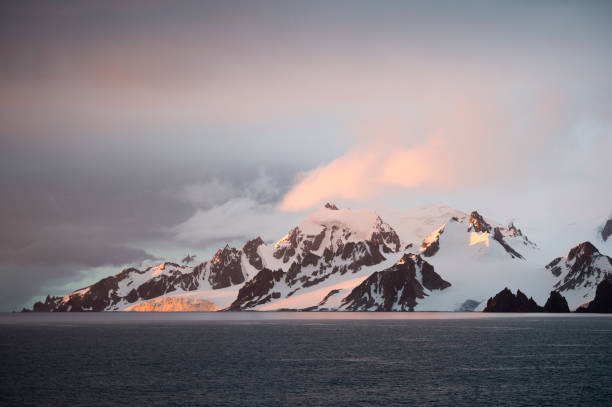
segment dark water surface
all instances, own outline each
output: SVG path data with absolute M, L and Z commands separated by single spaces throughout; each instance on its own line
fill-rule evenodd
M 476 405 L 591 406 L 612 406 L 612 317 L 583 315 L 560 316 L 524 315 L 519 316 L 447 313 L 415 313 L 373 314 L 323 313 L 157 314 L 110 313 L 106 314 L 0 314 L 0 405 L 58 405 L 81 406 L 108 405 L 242 406 L 276 405 L 282 406 L 437 405 L 472 406 Z

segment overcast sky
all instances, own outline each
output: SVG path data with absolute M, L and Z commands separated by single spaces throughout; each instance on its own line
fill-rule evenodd
M 405 208 L 426 203 L 444 203 L 466 211 L 474 209 L 500 221 L 514 220 L 561 255 L 574 237 L 550 238 L 560 226 L 605 217 L 612 211 L 612 74 L 612 3 L 604 1 L 421 2 L 351 1 L 112 2 L 102 1 L 46 2 L 2 1 L 0 12 L 0 310 L 15 310 L 46 294 L 64 294 L 139 261 L 197 253 L 202 261 L 226 242 L 237 245 L 260 234 L 268 242 L 280 238 L 310 210 L 329 200 L 344 206 Z

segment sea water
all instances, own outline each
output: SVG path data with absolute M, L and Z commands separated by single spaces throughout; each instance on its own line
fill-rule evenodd
M 251 313 L 161 313 L 0 314 L 0 405 L 141 406 L 366 406 L 372 405 L 535 406 L 612 406 L 612 317 L 585 315 L 510 315 L 470 313 Z

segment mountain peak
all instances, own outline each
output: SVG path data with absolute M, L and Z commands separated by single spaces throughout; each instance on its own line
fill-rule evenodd
M 592 244 L 588 241 L 585 241 L 572 248 L 569 252 L 567 257 L 568 261 L 570 261 L 575 258 L 579 259 L 580 258 L 591 258 L 594 254 L 598 254 L 599 250 Z
M 555 259 L 546 267 L 554 276 L 559 278 L 558 282 L 553 286 L 555 290 L 561 292 L 572 291 L 579 294 L 575 295 L 582 300 L 604 279 L 612 277 L 612 258 L 601 254 L 595 246 L 589 242 L 585 241 L 577 245 L 570 250 L 566 257 L 559 257 Z
M 324 206 L 324 208 L 331 210 L 339 210 L 339 209 L 336 205 L 329 202 L 327 202 Z
M 468 231 L 473 231 L 481 233 L 486 232 L 491 233 L 491 227 L 477 211 L 472 211 L 470 215 Z
M 237 254 L 237 250 L 235 248 L 231 248 L 227 243 L 225 246 L 217 251 L 211 260 L 212 265 L 213 264 L 218 264 L 222 262 L 227 262 L 229 257 L 233 254 Z
M 522 231 L 518 228 L 517 228 L 515 224 L 511 221 L 508 226 L 507 228 L 510 233 L 514 236 L 522 236 Z
M 542 308 L 534 301 L 532 297 L 527 298 L 527 296 L 518 288 L 515 296 L 511 290 L 506 287 L 494 296 L 488 299 L 487 304 L 483 311 L 486 312 L 541 312 Z
M 321 208 L 306 217 L 296 228 L 306 235 L 318 235 L 325 228 L 330 229 L 344 230 L 351 235 L 351 240 L 357 240 L 362 241 L 370 239 L 373 233 L 382 227 L 389 228 L 374 211 L 366 209 L 335 209 Z
M 257 236 L 257 237 L 246 242 L 243 247 L 243 251 L 246 249 L 244 248 L 249 248 L 254 247 L 255 249 L 259 246 L 265 243 L 261 237 L 259 236 Z

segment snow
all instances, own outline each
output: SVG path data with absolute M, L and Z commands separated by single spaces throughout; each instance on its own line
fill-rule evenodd
M 257 310 L 267 311 L 281 309 L 301 309 L 318 305 L 330 291 L 337 289 L 347 293 L 343 296 L 333 300 L 338 302 L 347 295 L 353 289 L 370 276 L 373 272 L 390 267 L 398 261 L 403 253 L 394 253 L 389 255 L 387 259 L 378 265 L 365 267 L 356 273 L 347 272 L 343 275 L 338 274 L 333 274 L 329 278 L 314 286 L 301 289 L 290 297 L 286 298 L 287 294 L 295 289 L 295 287 L 287 287 L 282 280 L 273 290 L 281 293 L 281 298 L 272 302 L 256 307 Z M 329 308 L 335 306 L 328 302 L 322 307 Z
M 165 262 L 151 268 L 150 273 L 151 278 L 154 277 L 156 277 L 163 273 L 165 268 Z
M 90 291 L 90 287 L 86 287 L 86 288 L 81 289 L 73 292 L 64 298 L 68 298 L 66 297 L 77 295 L 82 296 L 86 294 Z
M 350 241 L 360 241 L 369 240 L 375 230 L 379 217 L 375 212 L 364 209 L 355 209 L 357 210 L 345 209 L 333 210 L 325 208 L 321 208 L 309 216 L 299 224 L 299 228 L 305 235 L 316 235 L 320 233 L 324 227 L 330 229 L 334 227 L 341 229 L 350 229 L 351 232 Z
M 467 214 L 463 212 L 445 205 L 424 205 L 400 211 L 382 208 L 376 209 L 376 213 L 397 232 L 404 248 L 408 243 L 418 247 L 427 236 L 437 229 L 441 227 L 454 217 L 460 220 L 470 218 Z
M 612 274 L 612 265 L 605 255 L 595 253 L 592 258 L 592 262 L 589 266 L 594 275 L 585 275 L 583 280 L 574 288 L 570 290 L 565 290 L 560 293 L 567 299 L 570 310 L 574 310 L 581 305 L 594 299 L 595 295 L 596 287 L 607 274 Z M 560 276 L 555 278 L 555 283 L 559 283 L 563 284 L 565 279 L 571 271 L 572 266 L 576 263 L 576 258 L 568 262 L 566 254 L 558 265 L 561 269 Z M 545 270 L 550 274 L 552 274 L 550 270 Z M 579 276 L 572 276 L 576 278 Z
M 245 280 L 249 280 L 253 278 L 258 272 L 259 271 L 255 267 L 251 265 L 247 257 L 243 252 L 241 255 L 241 263 L 242 273 L 245 278 Z
M 489 233 L 467 232 L 467 224 L 460 222 L 450 222 L 444 226 L 444 231 L 440 236 L 440 250 L 433 256 L 424 259 L 433 265 L 436 272 L 452 286 L 441 291 L 436 290 L 423 300 L 419 300 L 415 310 L 424 311 L 452 311 L 458 309 L 465 300 L 485 301 L 506 287 L 514 291 L 520 289 L 539 303 L 545 302 L 555 281 L 551 273 L 540 266 L 524 260 L 512 258 L 498 242 L 490 239 Z M 519 252 L 525 256 L 535 249 L 525 246 Z M 504 239 L 509 242 L 515 238 L 507 237 Z
M 490 234 L 487 232 L 482 232 L 482 233 L 471 231 L 470 234 L 470 238 L 469 245 L 471 246 L 482 243 L 488 248 L 490 247 L 490 243 L 489 240 Z

